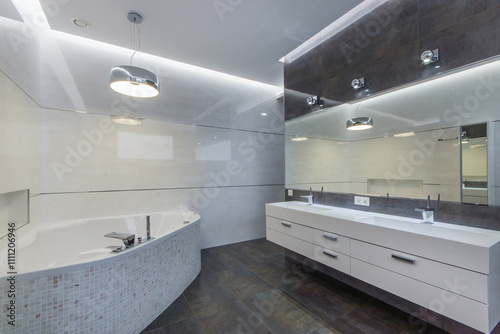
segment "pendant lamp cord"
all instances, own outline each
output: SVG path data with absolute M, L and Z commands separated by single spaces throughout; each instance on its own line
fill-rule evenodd
M 360 107 L 362 103 L 362 102 L 363 101 L 359 102 L 358 106 L 356 107 L 354 115 L 355 117 L 359 117 L 358 114 L 358 110 Z M 353 119 L 352 117 L 351 119 Z
M 139 25 L 134 23 L 134 24 L 137 28 L 138 38 L 138 46 L 137 48 L 132 55 L 130 59 L 130 64 L 132 67 L 132 62 L 133 58 L 140 48 L 141 47 L 141 43 L 140 30 Z M 135 43 L 135 34 L 136 33 L 132 34 L 134 38 L 134 45 Z

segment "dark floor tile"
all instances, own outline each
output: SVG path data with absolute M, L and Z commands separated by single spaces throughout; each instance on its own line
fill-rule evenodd
M 211 271 L 215 272 L 227 270 L 231 267 L 227 262 L 221 255 L 223 249 L 219 247 L 205 249 L 201 250 L 201 264 L 202 268 L 210 268 Z
M 338 280 L 332 278 L 318 271 L 310 275 L 308 278 L 325 288 L 350 301 L 360 306 L 366 303 L 367 298 L 370 299 L 376 299 L 342 282 Z
M 286 270 L 285 266 L 270 260 L 264 260 L 245 267 L 249 270 L 265 281 L 269 284 L 273 286 L 280 286 L 284 284 L 284 278 L 286 274 Z
M 296 284 L 292 283 L 281 287 L 280 289 L 291 298 L 327 323 L 332 321 L 341 316 L 358 308 L 358 306 L 316 283 L 309 279 L 301 280 L 301 284 Z
M 348 333 L 342 333 L 331 327 L 331 326 L 326 325 L 316 329 L 309 333 L 310 334 L 350 334 Z
M 447 334 L 448 332 L 440 329 L 401 310 L 375 298 L 370 297 L 360 306 L 363 310 L 380 318 L 411 334 Z
M 249 241 L 236 244 L 239 250 L 246 253 L 251 254 L 255 258 L 259 260 L 263 260 L 269 258 L 270 256 L 284 254 L 284 248 L 265 239 L 265 238 L 258 239 Z
M 165 327 L 160 328 L 144 333 L 145 334 L 206 334 L 195 317 L 191 317 L 178 322 Z
M 281 333 L 292 334 L 306 334 L 325 325 L 325 323 L 308 311 L 296 303 L 282 292 L 277 289 L 272 289 L 258 294 L 253 297 L 248 298 L 242 301 L 264 324 L 268 328 L 275 334 Z
M 144 331 L 145 332 L 172 324 L 188 318 L 193 316 L 193 314 L 189 307 L 188 303 L 186 302 L 185 297 L 182 295 L 174 301 L 171 305 L 150 324 Z
M 391 323 L 383 320 L 367 312 L 360 308 L 357 309 L 338 318 L 328 325 L 342 333 L 357 334 L 377 334 L 381 333 L 388 334 L 401 334 L 406 332 L 400 329 Z
M 264 325 L 261 320 L 245 306 L 240 300 L 234 302 L 221 304 L 216 306 L 199 310 L 196 314 L 199 321 L 206 334 L 239 334 L 243 333 L 268 334 L 273 334 Z
M 278 287 L 283 285 L 292 283 L 299 284 L 300 281 L 308 277 L 308 273 L 301 270 L 299 266 L 286 266 L 275 261 L 269 259 L 267 260 L 261 261 L 245 267 L 261 278 L 269 284 L 275 287 Z
M 253 273 L 247 270 L 239 268 L 235 268 L 237 269 L 223 271 L 215 274 L 218 280 L 226 286 L 234 295 L 240 299 L 244 299 L 253 296 L 258 293 L 268 290 L 270 287 L 266 282 L 259 277 Z
M 286 258 L 284 254 L 276 254 L 266 258 L 269 260 L 275 262 L 284 266 L 286 265 Z
M 202 267 L 202 272 L 198 276 L 183 293 L 192 311 L 196 314 L 196 312 L 202 309 L 212 307 L 219 304 L 231 302 L 237 300 L 237 297 L 214 276 L 208 269 L 204 271 Z

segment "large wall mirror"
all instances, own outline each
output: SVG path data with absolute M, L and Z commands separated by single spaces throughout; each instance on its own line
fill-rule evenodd
M 500 205 L 500 175 L 495 175 L 495 170 L 500 168 L 500 60 L 494 59 L 447 74 L 348 104 L 341 104 L 286 121 L 286 187 L 291 189 L 320 190 L 331 192 L 364 194 L 395 197 L 426 198 L 429 194 L 432 199 L 487 205 Z M 347 131 L 346 121 L 356 117 L 372 117 L 374 125 L 371 129 L 360 131 Z M 304 108 L 310 108 L 304 98 Z

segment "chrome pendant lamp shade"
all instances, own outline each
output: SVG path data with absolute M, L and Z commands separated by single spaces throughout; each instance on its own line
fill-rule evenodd
M 143 98 L 156 97 L 159 93 L 159 82 L 157 76 L 153 73 L 145 69 L 138 67 L 126 65 L 119 65 L 121 66 L 116 66 L 111 69 L 109 77 L 110 87 L 114 90 L 122 94 L 135 97 Z
M 346 126 L 347 130 L 364 130 L 369 129 L 373 127 L 373 119 L 370 117 L 358 117 L 350 119 L 346 122 Z
M 109 77 L 109 83 L 111 88 L 117 92 L 129 96 L 141 98 L 148 98 L 157 96 L 159 93 L 159 81 L 157 76 L 152 72 L 140 67 L 132 66 L 132 62 L 134 55 L 140 50 L 140 31 L 138 25 L 142 22 L 142 18 L 140 14 L 134 12 L 130 12 L 127 17 L 130 22 L 136 25 L 139 36 L 139 46 L 132 55 L 130 59 L 130 65 L 122 65 L 113 67 L 110 72 Z

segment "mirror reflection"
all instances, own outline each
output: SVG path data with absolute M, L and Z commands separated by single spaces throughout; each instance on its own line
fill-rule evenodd
M 424 198 L 430 195 L 432 199 L 478 204 L 500 205 L 500 196 L 496 196 L 500 180 L 495 182 L 494 170 L 500 163 L 500 139 L 500 113 L 497 108 L 500 103 L 500 61 L 496 59 L 469 67 L 461 70 L 354 102 L 323 109 L 286 121 L 286 188 L 307 190 L 311 187 L 318 191 L 323 187 L 323 191 L 397 197 Z M 373 127 L 363 131 L 347 131 L 346 121 L 357 117 L 370 117 L 373 121 Z M 483 135 L 478 134 L 466 144 L 462 142 L 462 132 L 471 132 L 477 125 L 485 129 Z M 304 108 L 308 108 L 307 102 L 304 98 Z
M 464 203 L 488 205 L 488 201 L 487 150 L 487 123 L 473 125 L 463 126 L 461 132 L 462 182 L 462 202 Z

